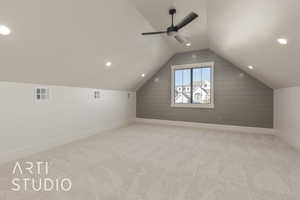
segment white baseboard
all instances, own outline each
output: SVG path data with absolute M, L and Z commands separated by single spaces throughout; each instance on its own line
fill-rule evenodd
M 255 127 L 237 126 L 228 125 L 212 124 L 204 123 L 192 122 L 176 121 L 164 120 L 152 119 L 140 118 L 136 118 L 136 122 L 140 123 L 157 124 L 163 125 L 180 126 L 197 128 L 201 128 L 217 130 L 226 131 L 230 131 L 247 133 L 262 134 L 273 135 L 277 135 L 277 130 L 272 128 L 259 128 Z

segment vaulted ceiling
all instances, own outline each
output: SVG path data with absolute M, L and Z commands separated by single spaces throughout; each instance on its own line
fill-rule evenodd
M 171 23 L 171 17 L 169 14 L 169 8 L 176 8 L 177 12 L 174 19 L 175 25 L 183 19 L 187 15 L 192 11 L 198 14 L 199 16 L 197 19 L 187 26 L 180 30 L 180 34 L 181 34 L 188 38 L 192 45 L 192 46 L 187 48 L 186 46 L 174 41 L 174 38 L 162 35 L 163 39 L 167 41 L 168 45 L 176 52 L 179 52 L 195 50 L 207 48 L 209 47 L 207 32 L 207 5 L 206 0 L 189 0 L 185 1 L 179 0 L 140 0 L 131 0 L 135 5 L 140 12 L 149 22 L 155 30 L 165 30 Z M 149 39 L 149 37 L 158 37 L 156 36 L 148 36 L 144 39 Z
M 173 55 L 178 52 L 210 48 L 214 51 L 273 88 L 296 86 L 300 86 L 300 62 L 298 58 L 300 50 L 300 20 L 300 2 L 296 0 L 275 1 L 271 0 L 184 0 L 109 0 L 86 0 L 82 1 L 64 0 L 53 0 L 49 1 L 31 0 L 22 1 L 14 0 L 1 0 L 0 9 L 0 24 L 5 24 L 11 28 L 12 34 L 8 36 L 0 36 L 0 80 L 34 83 L 112 89 L 135 89 L 148 78 Z M 176 7 L 178 12 L 175 18 L 175 23 L 179 21 L 191 11 L 198 13 L 200 17 L 180 32 L 189 38 L 192 43 L 191 47 L 182 46 L 168 36 L 140 36 L 141 32 L 161 30 L 165 29 L 171 23 L 167 10 L 172 7 Z M 279 45 L 275 40 L 280 37 L 285 37 L 290 42 L 285 46 Z M 104 65 L 107 60 L 113 63 L 109 68 Z M 248 70 L 247 65 L 253 65 L 255 70 Z M 146 77 L 140 77 L 144 73 Z
M 8 36 L 0 36 L 0 80 L 44 84 L 124 90 L 134 88 L 143 80 L 141 73 L 150 74 L 162 65 L 173 53 L 162 38 L 156 37 L 146 39 L 139 34 L 143 31 L 153 29 L 146 19 L 136 9 L 134 5 L 126 0 L 32 0 L 21 1 L 17 0 L 0 0 L 0 23 L 9 26 L 12 34 Z M 111 61 L 112 65 L 109 69 L 105 65 L 106 61 Z
M 296 86 L 300 86 L 300 61 L 299 57 L 300 53 L 300 23 L 299 19 L 300 15 L 300 1 L 296 0 L 286 0 L 282 1 L 272 0 L 228 0 L 224 1 L 218 0 L 208 0 L 208 5 L 207 9 L 208 17 L 208 32 L 210 44 L 210 48 L 220 55 L 226 58 L 238 66 L 244 69 L 249 65 L 254 65 L 254 70 L 249 71 L 252 75 L 273 88 Z M 279 45 L 276 40 L 283 37 L 288 39 L 288 45 L 284 46 Z

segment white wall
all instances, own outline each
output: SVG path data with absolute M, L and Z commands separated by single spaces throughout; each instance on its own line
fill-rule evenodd
M 280 137 L 287 142 L 296 148 L 300 150 L 300 87 L 293 87 L 280 89 L 275 90 L 274 97 L 274 122 L 275 128 L 280 131 Z
M 95 89 L 54 86 L 47 86 L 50 90 L 50 100 L 45 102 L 37 102 L 34 98 L 35 88 L 39 85 L 5 82 L 0 82 L 0 163 L 8 161 L 40 151 L 84 137 L 96 134 L 102 131 L 119 127 L 128 123 L 131 119 L 135 118 L 135 93 L 131 93 L 130 99 L 128 99 L 128 91 L 123 91 L 101 90 L 101 99 L 93 99 L 93 93 Z

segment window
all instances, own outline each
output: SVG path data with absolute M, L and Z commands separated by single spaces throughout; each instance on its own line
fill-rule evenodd
M 172 66 L 172 77 L 171 106 L 176 107 L 191 107 L 210 108 L 214 108 L 213 74 L 214 69 L 214 65 L 213 61 L 208 63 L 201 63 L 188 65 Z

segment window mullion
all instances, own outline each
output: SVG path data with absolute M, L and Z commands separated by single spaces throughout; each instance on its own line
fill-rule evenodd
M 184 69 L 181 74 L 182 76 L 182 81 L 181 86 L 182 90 L 181 88 L 182 98 L 182 102 L 180 103 L 184 103 L 184 99 L 183 101 L 184 97 L 183 99 L 184 93 L 184 88 L 183 90 L 184 86 Z
M 193 68 L 189 69 L 191 70 L 191 81 L 190 88 L 191 86 L 190 90 L 190 94 L 191 98 L 190 97 L 191 101 L 190 103 L 193 104 Z

